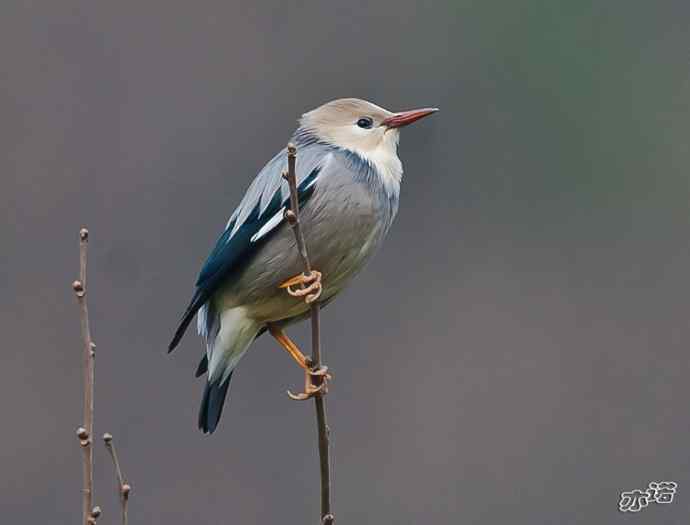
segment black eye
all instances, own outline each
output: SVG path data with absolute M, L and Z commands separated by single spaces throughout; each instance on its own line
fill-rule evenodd
M 358 127 L 366 129 L 371 129 L 373 125 L 373 119 L 369 117 L 362 117 L 356 123 Z

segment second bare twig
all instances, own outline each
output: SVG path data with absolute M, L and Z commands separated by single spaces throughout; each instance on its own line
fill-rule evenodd
M 122 525 L 127 525 L 128 521 L 128 503 L 131 490 L 131 485 L 127 483 L 123 474 L 113 440 L 113 436 L 108 433 L 103 435 L 104 443 L 112 459 L 115 471 L 119 498 L 121 506 L 121 511 Z

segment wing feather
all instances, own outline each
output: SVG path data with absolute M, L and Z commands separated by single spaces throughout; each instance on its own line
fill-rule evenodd
M 228 275 L 243 267 L 249 261 L 260 246 L 270 238 L 270 234 L 282 223 L 282 210 L 289 206 L 289 190 L 287 184 L 282 178 L 282 174 L 287 168 L 287 153 L 285 148 L 273 158 L 261 171 L 249 187 L 240 203 L 231 216 L 223 232 L 218 239 L 214 248 L 204 264 L 197 280 L 195 293 L 183 315 L 169 347 L 170 352 L 176 347 L 197 311 L 207 302 L 225 281 Z M 316 143 L 307 145 L 299 149 L 296 164 L 296 174 L 300 204 L 305 203 L 314 192 L 318 175 L 332 156 L 330 147 Z

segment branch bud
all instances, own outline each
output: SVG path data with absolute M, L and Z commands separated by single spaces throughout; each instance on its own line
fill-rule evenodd
M 91 516 L 94 520 L 95 523 L 95 521 L 101 514 L 101 508 L 98 506 L 94 506 L 91 512 Z
M 77 436 L 80 440 L 87 439 L 88 439 L 89 435 L 87 430 L 86 429 L 82 427 L 78 427 L 77 431 L 76 432 Z
M 297 222 L 297 217 L 295 213 L 291 210 L 287 210 L 284 212 L 284 216 L 290 225 L 290 226 L 294 226 Z
M 89 232 L 88 229 L 84 228 L 81 228 L 79 234 L 80 240 L 83 241 L 87 241 L 89 236 Z
M 85 293 L 84 287 L 82 282 L 80 280 L 76 280 L 72 283 L 72 287 L 77 297 L 83 297 Z
M 80 445 L 83 447 L 89 446 L 90 442 L 89 435 L 88 431 L 84 428 L 80 426 L 77 430 L 77 436 L 79 440 Z
M 105 433 L 103 436 L 104 443 L 108 446 L 110 445 L 113 439 L 113 436 L 109 433 Z
M 131 487 L 132 486 L 127 483 L 123 483 L 121 487 L 121 493 L 123 498 L 126 499 L 128 498 L 131 491 Z

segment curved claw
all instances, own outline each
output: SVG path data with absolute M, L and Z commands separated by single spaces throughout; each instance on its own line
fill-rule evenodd
M 328 381 L 332 379 L 332 377 L 328 372 L 328 367 L 324 366 L 320 366 L 317 368 L 310 368 L 305 370 L 305 392 L 295 394 L 290 391 L 287 391 L 288 396 L 292 399 L 302 401 L 309 399 L 318 395 L 324 395 L 328 393 Z
M 288 390 L 287 395 L 293 400 L 302 401 L 307 400 L 317 395 L 321 395 L 326 392 L 326 386 L 325 382 L 320 385 L 316 387 L 309 388 L 306 392 L 295 394 Z
M 305 297 L 305 302 L 310 303 L 316 300 L 321 294 L 322 290 L 322 286 L 320 282 L 315 282 L 305 288 L 295 290 L 290 287 L 285 288 L 289 294 L 294 297 Z
M 313 269 L 309 275 L 303 273 L 293 277 L 284 282 L 279 285 L 279 288 L 285 289 L 292 297 L 305 297 L 305 302 L 309 304 L 320 297 L 322 290 L 322 286 L 321 282 L 322 274 Z M 298 284 L 300 284 L 304 287 L 300 289 L 294 289 L 291 287 Z
M 328 372 L 328 368 L 329 367 L 321 365 L 318 369 L 310 369 L 306 371 L 307 374 L 311 376 L 322 378 L 324 378 L 328 380 L 332 379 L 332 377 Z

